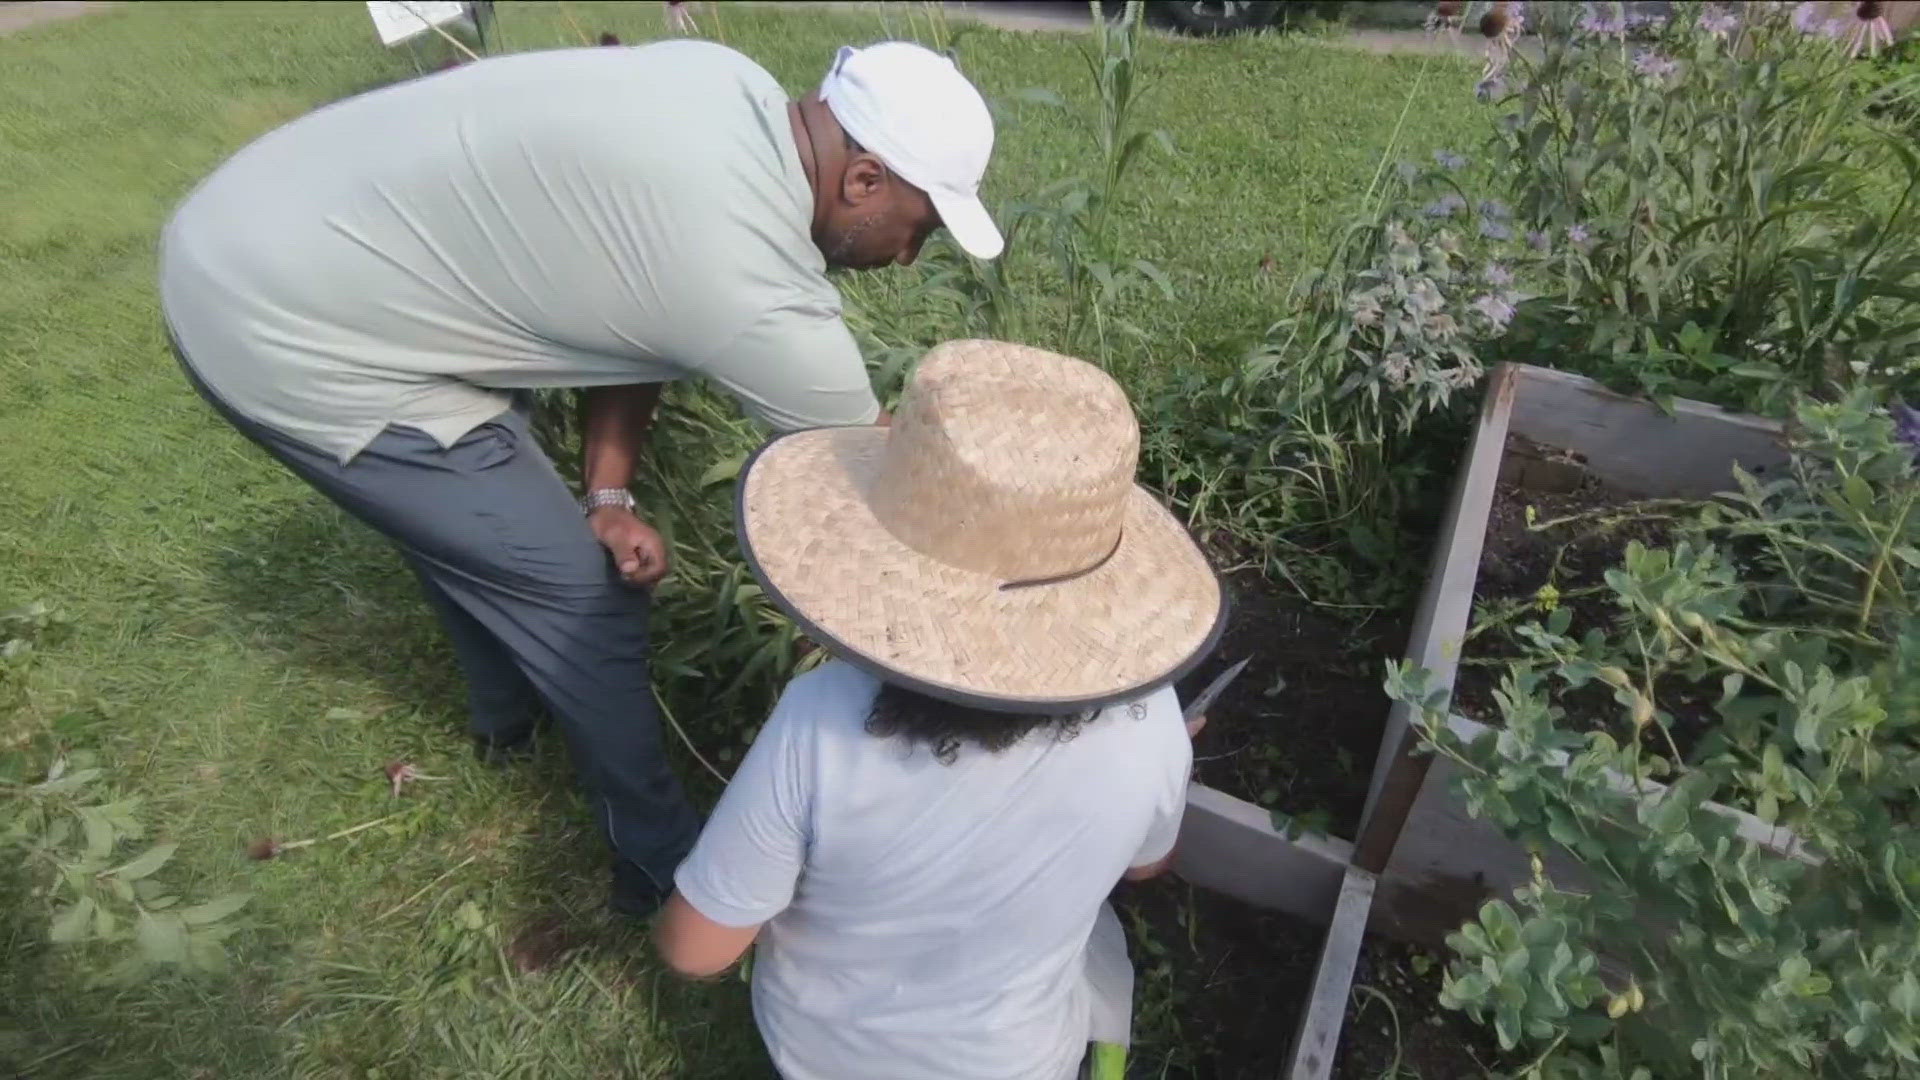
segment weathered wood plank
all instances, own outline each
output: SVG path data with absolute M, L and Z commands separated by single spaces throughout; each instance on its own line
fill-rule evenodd
M 1464 632 L 1471 614 L 1473 583 L 1476 578 L 1519 376 L 1516 368 L 1503 364 L 1491 374 L 1470 448 L 1457 476 L 1455 489 L 1432 555 L 1427 584 L 1416 612 L 1405 660 L 1436 673 L 1436 688 L 1451 685 Z M 1389 713 L 1356 840 L 1367 868 L 1379 873 L 1403 823 L 1409 790 L 1424 783 L 1428 759 L 1405 755 L 1412 711 L 1404 704 L 1394 703 Z M 1375 820 L 1384 808 L 1390 817 Z M 1395 789 L 1389 796 L 1385 791 L 1390 782 Z
M 1338 1047 L 1339 1038 L 1350 1001 L 1352 981 L 1369 918 L 1376 880 L 1372 874 L 1358 868 L 1350 868 L 1345 874 L 1316 969 L 1313 984 L 1289 1053 L 1288 1080 L 1326 1080 L 1331 1074 Z
M 1273 829 L 1268 810 L 1197 783 L 1189 785 L 1187 806 L 1176 851 L 1176 866 L 1183 879 L 1254 905 L 1281 910 L 1323 926 L 1331 918 L 1351 855 L 1351 844 L 1339 838 L 1305 835 L 1291 838 Z
M 1734 465 L 1764 476 L 1789 463 L 1780 424 L 1702 403 L 1678 400 L 1670 415 L 1646 401 L 1617 394 L 1585 378 L 1539 367 L 1515 366 L 1509 430 L 1533 441 L 1580 455 L 1589 473 L 1633 496 L 1702 498 L 1733 489 Z

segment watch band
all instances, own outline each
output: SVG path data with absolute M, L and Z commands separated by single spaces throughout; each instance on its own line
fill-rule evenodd
M 635 501 L 630 491 L 624 488 L 602 488 L 587 492 L 581 500 L 582 512 L 589 515 L 595 510 L 610 507 L 616 507 L 630 511 L 636 506 Z

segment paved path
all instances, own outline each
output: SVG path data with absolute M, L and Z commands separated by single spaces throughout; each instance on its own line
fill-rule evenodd
M 38 0 L 34 2 L 0 3 L 0 37 L 31 26 L 77 17 L 111 6 L 111 4 L 84 0 Z

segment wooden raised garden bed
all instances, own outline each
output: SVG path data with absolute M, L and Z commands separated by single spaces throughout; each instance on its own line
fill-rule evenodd
M 1527 365 L 1503 365 L 1491 377 L 1469 451 L 1463 461 L 1406 654 L 1408 661 L 1434 672 L 1435 685 L 1456 689 L 1480 577 L 1508 570 L 1487 560 L 1490 526 L 1509 529 L 1518 504 L 1562 498 L 1603 506 L 1612 500 L 1672 498 L 1699 499 L 1734 489 L 1734 466 L 1761 477 L 1786 466 L 1788 459 L 1779 424 L 1694 402 L 1678 401 L 1669 412 L 1643 400 L 1618 395 L 1587 379 Z M 1383 901 L 1375 927 L 1397 937 L 1428 941 L 1468 917 L 1485 897 L 1523 885 L 1531 876 L 1529 855 L 1486 822 L 1472 818 L 1452 791 L 1453 763 L 1412 752 L 1418 742 L 1406 705 L 1396 705 L 1387 720 L 1356 848 L 1356 861 L 1381 873 Z M 1779 853 L 1811 859 L 1790 832 L 1735 809 L 1708 804 L 1738 821 L 1742 835 Z M 1468 740 L 1488 730 L 1479 720 L 1459 715 L 1459 694 L 1449 725 Z M 1569 860 L 1548 852 L 1547 865 L 1562 881 L 1580 880 Z M 1496 554 L 1514 554 L 1495 537 Z
M 1531 876 L 1530 857 L 1489 824 L 1470 817 L 1451 789 L 1452 764 L 1420 753 L 1407 708 L 1396 704 L 1388 714 L 1355 839 L 1276 829 L 1270 810 L 1201 782 L 1191 785 L 1179 854 L 1179 872 L 1187 881 L 1259 907 L 1283 911 L 1327 930 L 1286 1062 L 1289 1080 L 1331 1076 L 1364 932 L 1435 947 L 1488 897 L 1524 884 Z M 1708 497 L 1732 489 L 1734 465 L 1762 477 L 1788 463 L 1779 425 L 1694 402 L 1676 402 L 1671 411 L 1609 391 L 1589 380 L 1533 366 L 1503 365 L 1490 376 L 1478 422 L 1461 465 L 1404 656 L 1434 673 L 1436 685 L 1454 687 L 1482 573 L 1490 522 L 1509 531 L 1518 505 Z M 1782 854 L 1811 859 L 1791 834 L 1734 809 L 1714 806 L 1737 820 L 1743 835 Z M 1457 711 L 1449 722 L 1468 739 L 1487 727 Z M 1548 866 L 1563 880 L 1579 880 L 1568 859 L 1548 853 Z M 1612 553 L 1589 553 L 1596 574 Z M 1286 650 L 1286 639 L 1261 645 Z M 1552 555 L 1557 572 L 1565 555 Z

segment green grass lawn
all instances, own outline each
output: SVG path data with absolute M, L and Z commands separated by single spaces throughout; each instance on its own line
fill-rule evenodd
M 141 798 L 151 833 L 182 845 L 165 879 L 196 896 L 251 891 L 230 974 L 111 989 L 88 986 L 78 956 L 43 946 L 44 908 L 15 875 L 0 874 L 0 1073 L 55 1077 L 764 1077 L 741 983 L 684 986 L 652 965 L 642 936 L 601 916 L 601 849 L 572 797 L 557 748 L 530 767 L 488 770 L 466 756 L 458 674 L 410 580 L 384 548 L 220 425 L 183 383 L 162 345 L 153 289 L 153 238 L 169 207 L 230 151 L 306 109 L 413 70 L 404 56 L 380 50 L 361 4 L 141 4 L 0 40 L 0 607 L 44 599 L 72 617 L 72 628 L 42 649 L 25 714 L 0 717 L 0 735 L 48 726 L 63 746 L 96 754 L 121 792 Z M 1167 269 L 1181 302 L 1134 301 L 1142 371 L 1229 361 L 1278 317 L 1289 279 L 1319 251 L 1373 176 L 1422 63 L 1434 105 L 1417 104 L 1395 155 L 1417 156 L 1482 130 L 1459 93 L 1471 75 L 1454 61 L 1382 58 L 1305 40 L 1152 41 L 1149 60 L 1161 73 L 1144 119 L 1173 131 L 1181 153 L 1143 164 L 1121 214 L 1122 249 Z M 1015 90 L 1048 85 L 1084 105 L 1085 74 L 1070 37 L 970 30 L 959 43 L 963 63 L 1004 113 L 989 198 L 1014 199 L 1081 167 L 1091 150 L 1054 110 L 1015 102 Z M 836 45 L 910 33 L 904 4 L 883 11 L 728 9 L 720 29 L 797 92 L 813 85 Z M 569 4 L 581 27 L 639 42 L 664 29 L 657 5 Z M 501 5 L 510 49 L 573 43 L 562 8 Z M 393 814 L 383 825 L 270 862 L 248 862 L 242 848 L 252 837 L 310 838 Z M 529 925 L 547 925 L 577 948 L 542 971 L 515 944 Z M 398 758 L 436 777 L 390 798 L 381 767 Z M 1179 1046 L 1143 1046 L 1138 1061 L 1181 1065 Z M 886 280 L 861 287 L 864 303 L 883 305 L 900 289 Z

